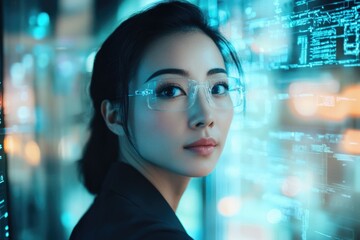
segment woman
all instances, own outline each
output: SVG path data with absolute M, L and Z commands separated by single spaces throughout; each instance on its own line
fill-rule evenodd
M 84 152 L 83 158 L 80 162 L 80 169 L 85 185 L 90 192 L 97 195 L 95 201 L 74 229 L 70 239 L 191 239 L 174 213 L 191 177 L 205 176 L 213 170 L 220 155 L 224 145 L 235 107 L 242 106 L 242 87 L 239 79 L 228 77 L 229 66 L 234 66 L 240 74 L 241 68 L 235 53 L 228 42 L 215 30 L 210 27 L 198 8 L 190 3 L 179 1 L 172 1 L 158 4 L 127 19 L 110 35 L 96 55 L 90 89 L 94 110 L 94 114 L 91 124 L 91 135 Z

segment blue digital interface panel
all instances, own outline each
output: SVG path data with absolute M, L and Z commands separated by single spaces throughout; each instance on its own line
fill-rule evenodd
M 244 1 L 244 30 L 249 41 L 252 41 L 251 36 L 256 36 L 260 31 L 266 39 L 269 44 L 262 49 L 257 50 L 267 51 L 271 50 L 272 54 L 264 58 L 252 62 L 263 68 L 278 69 L 311 68 L 319 66 L 340 65 L 345 67 L 354 66 L 359 66 L 359 55 L 360 33 L 359 24 L 360 2 L 356 0 L 342 1 L 307 0 L 297 0 L 293 1 L 272 1 L 271 6 L 268 1 L 266 6 L 272 8 L 273 11 L 259 12 L 254 7 L 254 3 L 261 3 L 266 4 L 265 1 Z
M 10 237 L 9 233 L 8 208 L 7 195 L 6 178 L 4 170 L 5 167 L 2 163 L 1 166 L 2 171 L 0 171 L 0 239 L 7 239 Z M 0 159 L 0 161 L 5 161 L 1 159 Z
M 0 239 L 10 239 L 9 219 L 9 215 L 8 210 L 9 209 L 8 202 L 7 167 L 4 149 L 4 132 L 5 134 L 3 107 L 3 59 L 3 14 L 1 14 L 0 19 Z M 3 10 L 2 6 L 3 2 L 0 2 L 0 14 Z
M 218 211 L 217 219 L 221 234 L 214 233 L 217 239 L 360 239 L 360 58 L 360 1 L 354 0 L 332 1 L 308 0 L 245 0 L 243 1 L 225 1 L 218 4 L 220 30 L 230 38 L 241 58 L 247 89 L 247 99 L 246 114 L 235 118 L 225 151 L 215 173 L 208 179 L 210 187 L 215 185 L 216 192 L 209 188 L 208 190 L 216 200 L 214 204 Z

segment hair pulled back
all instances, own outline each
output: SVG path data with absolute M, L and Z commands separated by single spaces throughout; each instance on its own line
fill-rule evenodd
M 135 75 L 140 61 L 145 51 L 150 44 L 162 36 L 172 33 L 182 31 L 188 31 L 196 29 L 202 31 L 212 39 L 218 47 L 222 53 L 226 64 L 233 63 L 241 75 L 241 67 L 235 52 L 228 41 L 215 29 L 210 26 L 199 8 L 185 1 L 170 1 L 168 2 L 162 2 L 132 16 L 119 25 L 104 42 L 96 55 L 94 63 L 92 77 L 90 87 L 90 95 L 94 110 L 94 114 L 89 125 L 90 129 L 90 137 L 84 149 L 83 156 L 79 163 L 79 170 L 83 183 L 90 193 L 96 194 L 100 191 L 102 183 L 109 168 L 112 163 L 118 160 L 119 156 L 119 143 L 118 136 L 111 132 L 107 127 L 101 115 L 101 104 L 104 99 L 117 99 L 120 109 L 120 119 L 124 127 L 125 133 L 129 138 L 128 123 L 128 88 L 129 82 Z

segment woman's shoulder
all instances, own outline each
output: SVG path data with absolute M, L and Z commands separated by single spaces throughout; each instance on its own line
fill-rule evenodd
M 184 229 L 180 228 L 175 224 L 167 222 L 160 216 L 157 216 L 142 210 L 141 207 L 137 206 L 132 202 L 125 198 L 119 197 L 115 206 L 110 202 L 106 205 L 101 205 L 96 201 L 79 222 L 74 230 L 70 239 L 72 240 L 89 239 L 122 239 L 129 240 L 152 239 L 157 240 L 166 239 L 183 240 L 192 239 L 185 231 Z
M 122 165 L 120 169 L 111 171 L 101 193 L 95 198 L 94 202 L 79 222 L 73 231 L 71 240 L 80 239 L 163 239 L 191 239 L 188 235 L 172 209 L 161 195 L 146 179 L 133 169 Z

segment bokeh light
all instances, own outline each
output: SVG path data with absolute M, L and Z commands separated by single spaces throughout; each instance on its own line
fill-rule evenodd
M 226 196 L 219 200 L 217 207 L 219 213 L 224 216 L 229 217 L 236 215 L 239 211 L 241 207 L 241 202 L 239 197 L 233 196 Z

